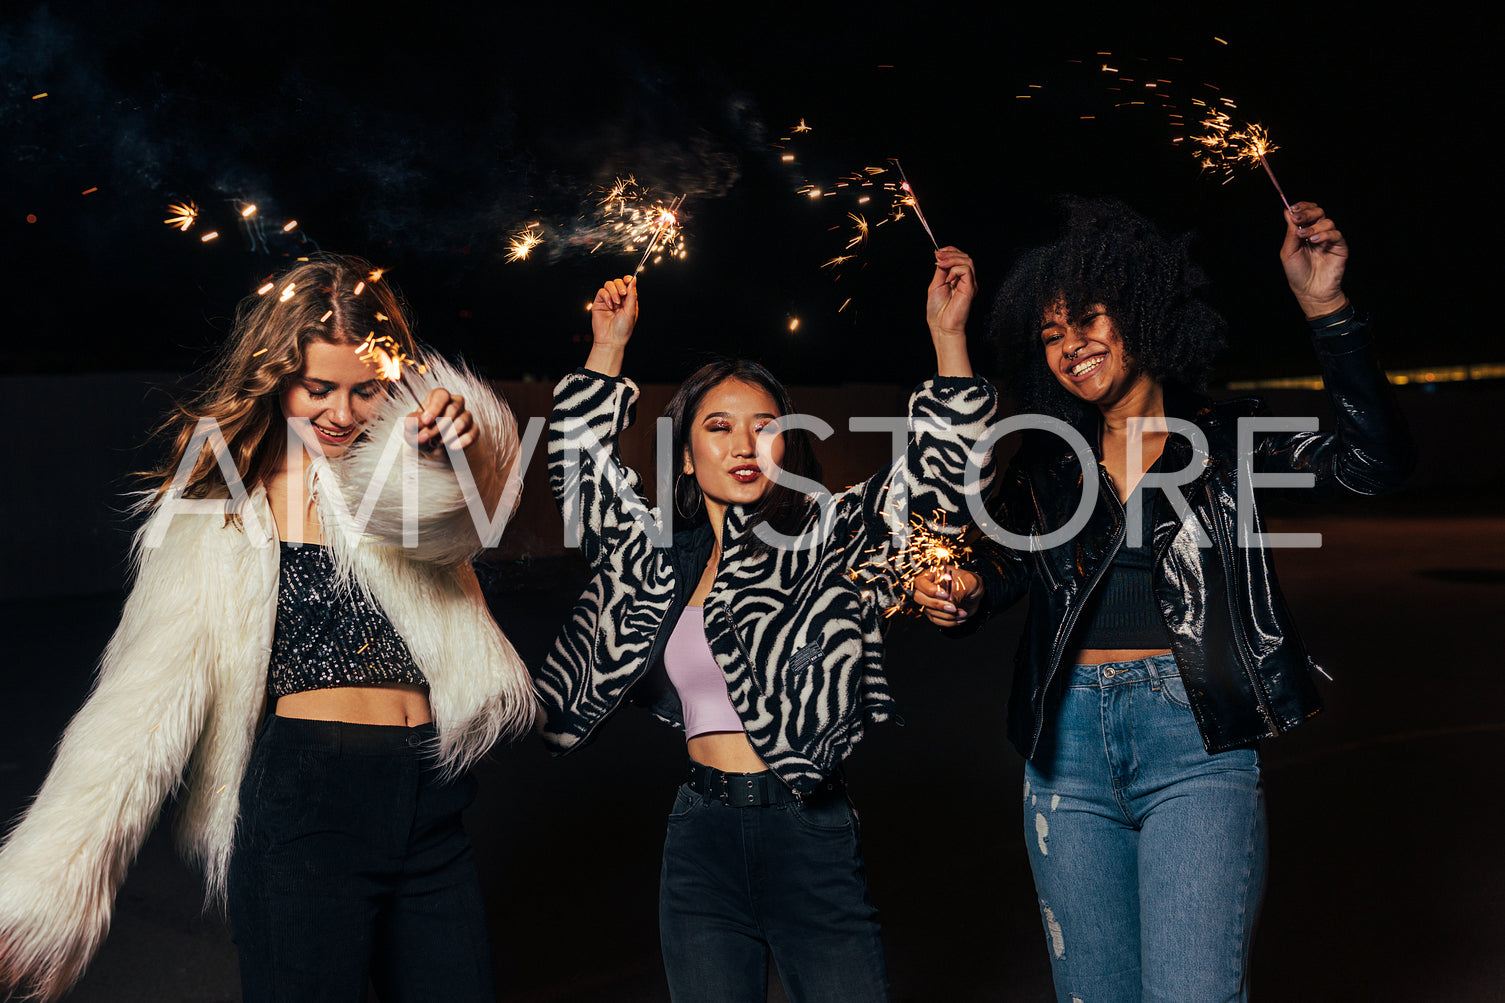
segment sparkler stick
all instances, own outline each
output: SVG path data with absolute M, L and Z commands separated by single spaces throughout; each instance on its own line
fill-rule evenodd
M 676 212 L 686 196 L 682 194 L 671 202 L 669 206 L 660 212 L 658 225 L 634 272 L 636 274 L 643 271 L 647 262 L 665 229 L 669 227 L 677 226 L 678 222 Z
M 900 175 L 902 189 L 906 194 L 906 202 L 913 207 L 915 213 L 931 240 L 934 249 L 938 250 L 939 246 L 932 230 L 921 208 L 899 160 L 895 158 L 891 158 Z

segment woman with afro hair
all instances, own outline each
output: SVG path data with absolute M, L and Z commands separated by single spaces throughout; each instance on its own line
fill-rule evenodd
M 1296 726 L 1320 708 L 1309 659 L 1282 598 L 1266 547 L 1293 543 L 1265 533 L 1257 503 L 1275 489 L 1305 499 L 1377 494 L 1401 486 L 1412 464 L 1409 440 L 1386 378 L 1373 357 L 1368 322 L 1341 290 L 1349 245 L 1320 207 L 1303 201 L 1290 207 L 1280 255 L 1288 283 L 1307 319 L 1336 421 L 1330 431 L 1318 431 L 1316 419 L 1271 419 L 1257 399 L 1213 402 L 1199 394 L 1223 339 L 1224 322 L 1199 296 L 1204 276 L 1188 259 L 1187 238 L 1171 239 L 1121 202 L 1072 200 L 1064 234 L 1021 258 L 998 296 L 993 325 L 1027 432 L 989 510 L 975 562 L 918 581 L 915 596 L 933 622 L 960 634 L 1028 593 L 1030 606 L 1013 678 L 1007 729 L 1026 761 L 1022 804 L 1025 833 L 1058 1000 L 1246 1000 L 1249 952 L 1265 879 L 1266 832 L 1258 742 Z

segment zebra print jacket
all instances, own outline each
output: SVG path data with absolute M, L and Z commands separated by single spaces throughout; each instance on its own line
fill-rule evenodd
M 894 705 L 883 670 L 883 606 L 895 597 L 851 575 L 859 565 L 891 557 L 908 532 L 907 520 L 891 511 L 906 490 L 911 512 L 933 518 L 931 528 L 954 535 L 965 523 L 966 495 L 986 496 L 993 474 L 991 456 L 971 452 L 997 413 L 996 392 L 985 379 L 934 378 L 910 397 L 911 438 L 905 456 L 869 480 L 812 505 L 804 529 L 817 535 L 809 550 L 753 546 L 750 512 L 733 506 L 723 528 L 723 553 L 704 613 L 707 637 L 753 749 L 795 792 L 810 792 L 845 759 L 869 725 L 889 719 Z M 577 527 L 594 575 L 534 679 L 543 713 L 539 731 L 555 755 L 581 746 L 652 669 L 662 678 L 661 652 L 710 552 L 710 529 L 679 534 L 665 547 L 663 515 L 640 500 L 640 476 L 620 463 L 616 439 L 633 421 L 638 389 L 631 381 L 579 370 L 556 386 L 549 433 L 550 484 L 568 527 Z M 683 728 L 672 689 L 651 708 L 663 721 Z

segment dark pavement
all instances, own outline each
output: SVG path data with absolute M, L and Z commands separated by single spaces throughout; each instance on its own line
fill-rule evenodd
M 1254 953 L 1254 997 L 1269 1000 L 1505 1001 L 1505 859 L 1494 844 L 1505 825 L 1497 758 L 1505 735 L 1505 664 L 1490 640 L 1505 608 L 1505 515 L 1324 515 L 1272 527 L 1325 533 L 1321 550 L 1281 551 L 1278 561 L 1286 593 L 1315 657 L 1337 680 L 1322 687 L 1329 709 L 1306 726 L 1264 747 L 1272 848 L 1271 877 Z M 965 642 L 947 641 L 916 621 L 897 623 L 890 640 L 890 673 L 907 726 L 876 729 L 848 764 L 851 789 L 859 807 L 873 896 L 882 913 L 895 1000 L 1049 1000 L 1049 967 L 1019 829 L 1020 762 L 1002 736 L 1002 713 L 1020 617 L 1016 610 Z M 467 819 L 486 889 L 501 996 L 526 1001 L 663 1000 L 655 901 L 663 823 L 684 763 L 678 736 L 631 708 L 610 723 L 592 746 L 564 760 L 550 760 L 534 740 L 497 752 L 479 772 L 483 790 Z M 148 843 L 121 893 L 111 937 L 71 999 L 81 1001 L 238 999 L 235 952 L 222 919 L 201 915 L 198 879 L 175 859 L 165 824 Z M 118 615 L 120 596 L 0 605 L 5 641 L 0 690 L 12 722 L 0 737 L 0 815 L 13 817 L 45 772 L 55 738 L 87 689 L 91 668 Z M 578 565 L 501 568 L 495 594 L 504 626 L 530 661 L 539 658 L 582 583 Z

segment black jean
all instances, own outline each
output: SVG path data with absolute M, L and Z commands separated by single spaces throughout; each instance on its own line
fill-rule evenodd
M 843 792 L 787 803 L 738 808 L 693 792 L 687 784 L 681 788 L 669 818 L 660 887 L 660 931 L 667 976 L 674 1003 L 727 1003 L 767 999 L 767 960 L 771 951 L 788 997 L 794 1002 L 839 1000 L 850 1003 L 888 1000 L 886 967 L 877 915 L 868 893 L 856 816 Z
M 483 905 L 469 841 L 462 827 L 461 812 L 474 798 L 475 784 L 469 775 L 444 783 L 431 762 L 434 726 L 388 727 L 272 717 L 257 741 L 241 788 L 240 817 L 229 872 L 229 911 L 239 957 L 245 1001 L 364 1001 L 369 980 L 383 1001 L 437 1000 L 488 1001 L 495 999 Z

